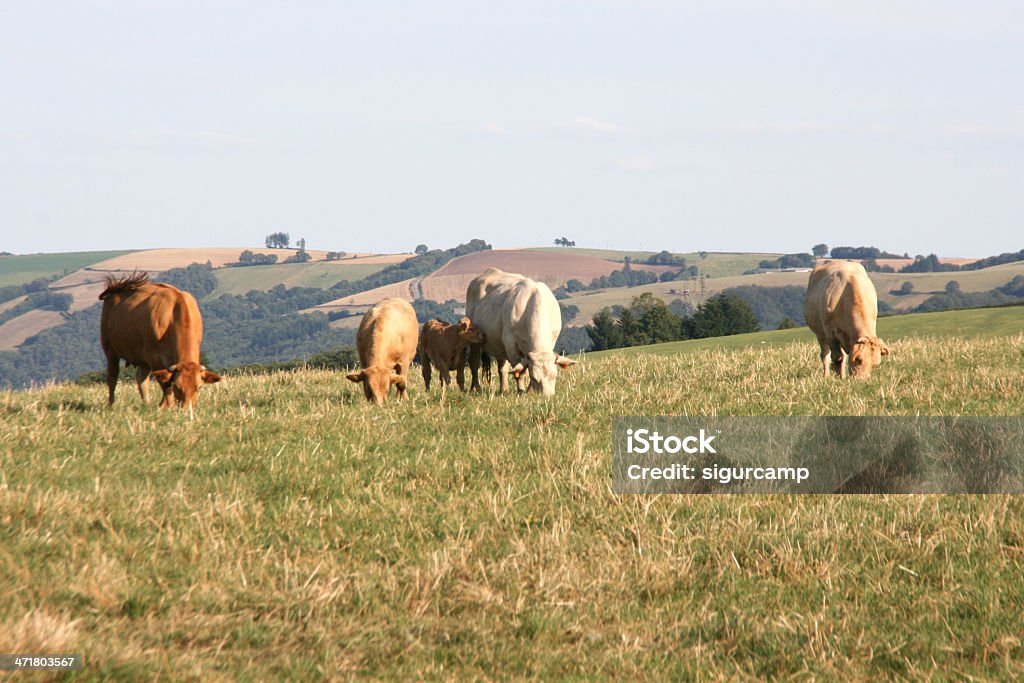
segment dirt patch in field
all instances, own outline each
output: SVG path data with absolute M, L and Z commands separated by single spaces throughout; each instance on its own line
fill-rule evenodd
M 385 298 L 396 297 L 411 301 L 421 297 L 437 301 L 464 300 L 468 283 L 487 268 L 494 267 L 509 272 L 520 273 L 546 284 L 553 289 L 565 285 L 568 280 L 577 279 L 587 284 L 593 279 L 623 268 L 623 264 L 585 255 L 517 250 L 490 250 L 470 254 L 454 259 L 430 275 L 384 286 L 327 303 L 309 310 L 329 311 L 371 305 Z M 652 271 L 658 274 L 676 269 L 668 266 L 652 266 L 637 264 L 634 269 Z
M 51 327 L 61 324 L 64 319 L 61 314 L 53 311 L 33 310 L 6 322 L 0 326 L 0 350 L 13 350 L 29 338 Z

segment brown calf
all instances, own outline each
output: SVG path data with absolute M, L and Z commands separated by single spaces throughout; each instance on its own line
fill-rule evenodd
M 465 348 L 472 343 L 481 343 L 484 339 L 483 334 L 476 325 L 471 322 L 469 318 L 463 317 L 458 324 L 446 324 L 438 320 L 430 320 L 423 325 L 420 336 L 420 359 L 425 386 L 429 390 L 431 379 L 431 365 L 435 366 L 439 374 L 442 385 L 446 388 L 450 383 L 450 369 L 456 369 L 456 380 L 460 389 L 464 390 Z

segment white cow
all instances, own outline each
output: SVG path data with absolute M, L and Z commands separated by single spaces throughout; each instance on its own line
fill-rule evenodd
M 520 274 L 507 273 L 495 268 L 489 268 L 472 280 L 467 289 L 466 314 L 485 336 L 484 344 L 471 346 L 470 361 L 472 376 L 471 390 L 480 390 L 479 375 L 481 349 L 497 362 L 500 375 L 500 387 L 503 392 L 508 389 L 508 374 L 514 374 L 520 391 L 526 390 L 528 375 L 530 388 L 545 395 L 554 395 L 558 368 L 568 368 L 576 362 L 555 353 L 554 346 L 561 330 L 561 315 L 558 302 L 548 287 Z

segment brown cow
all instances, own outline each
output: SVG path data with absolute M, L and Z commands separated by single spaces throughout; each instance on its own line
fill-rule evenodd
M 446 388 L 450 383 L 450 371 L 454 366 L 458 387 L 464 391 L 465 350 L 469 343 L 481 343 L 484 339 L 482 332 L 468 317 L 462 317 L 458 324 L 446 324 L 439 320 L 430 320 L 423 325 L 420 335 L 420 360 L 425 387 L 429 391 L 431 379 L 431 365 L 435 366 L 439 374 L 442 385 Z
M 169 406 L 172 392 L 178 407 L 187 406 L 191 412 L 202 384 L 218 382 L 221 377 L 200 365 L 200 347 L 203 331 L 202 319 L 194 296 L 167 284 L 151 283 L 145 273 L 135 273 L 127 277 L 107 276 L 105 289 L 98 298 L 103 301 L 100 326 L 101 345 L 107 360 L 107 379 L 110 406 L 114 403 L 115 391 L 119 376 L 120 359 L 137 367 L 136 378 L 140 395 L 144 403 L 148 398 L 148 379 L 151 373 L 160 383 L 164 392 L 160 408 Z
M 408 369 L 416 353 L 418 337 L 418 322 L 414 311 L 407 301 L 395 298 L 387 298 L 378 303 L 364 315 L 357 333 L 357 347 L 363 369 L 359 372 L 348 374 L 347 379 L 362 384 L 367 400 L 383 403 L 386 399 L 391 385 L 395 385 L 398 399 L 405 399 Z
M 881 356 L 889 354 L 889 349 L 876 334 L 877 294 L 863 266 L 855 262 L 829 260 L 817 266 L 810 275 L 804 310 L 805 321 L 819 340 L 824 376 L 829 377 L 829 354 L 833 373 L 842 378 L 845 364 L 852 377 L 868 377 L 874 367 L 880 364 Z

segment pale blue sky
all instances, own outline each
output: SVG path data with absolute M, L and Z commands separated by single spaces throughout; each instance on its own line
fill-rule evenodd
M 977 256 L 1024 248 L 1024 4 L 1018 1 L 840 2 L 726 0 L 710 2 L 548 2 L 7 2 L 0 7 L 0 251 L 25 252 L 175 246 L 256 246 L 268 232 L 285 230 L 314 248 L 368 251 L 410 250 L 420 241 L 439 248 L 480 236 L 498 246 L 545 245 L 563 234 L 582 246 L 689 250 L 804 251 L 814 244 L 871 244 L 898 252 Z

